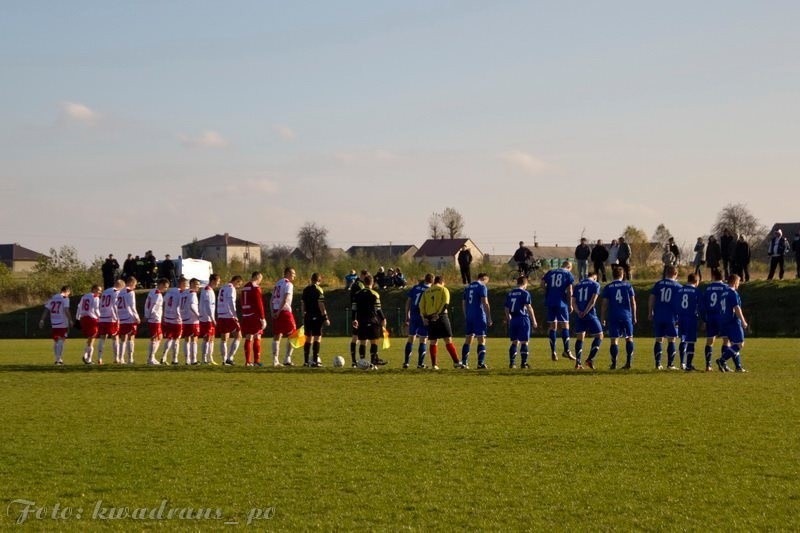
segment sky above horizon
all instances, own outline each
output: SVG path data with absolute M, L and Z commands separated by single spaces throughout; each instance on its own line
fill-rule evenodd
M 517 1 L 349 1 L 335 2 L 244 1 L 45 2 L 6 3 L 0 21 L 0 64 L 3 74 L 0 131 L 0 186 L 5 206 L 0 212 L 0 243 L 15 242 L 41 252 L 64 245 L 75 245 L 82 259 L 131 253 L 179 254 L 181 244 L 222 232 L 265 244 L 295 245 L 298 228 L 307 221 L 326 226 L 332 247 L 393 243 L 420 244 L 426 239 L 430 214 L 452 206 L 465 216 L 465 232 L 484 253 L 511 254 L 519 240 L 574 247 L 582 233 L 591 239 L 617 237 L 626 225 L 640 226 L 649 236 L 662 222 L 686 245 L 709 231 L 719 210 L 728 203 L 744 203 L 765 225 L 800 220 L 794 184 L 800 163 L 800 31 L 800 3 L 791 1 L 561 2 Z

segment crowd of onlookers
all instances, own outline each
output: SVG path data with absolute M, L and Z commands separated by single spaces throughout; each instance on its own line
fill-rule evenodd
M 407 283 L 405 276 L 398 267 L 390 268 L 386 270 L 381 265 L 373 277 L 374 285 L 378 289 L 397 288 L 402 288 L 406 287 Z M 351 285 L 359 278 L 355 270 L 351 270 L 344 278 L 345 284 L 345 289 L 349 290 Z
M 129 254 L 121 266 L 113 254 L 109 254 L 101 266 L 104 288 L 111 288 L 117 279 L 126 279 L 133 276 L 138 280 L 142 288 L 154 288 L 157 279 L 164 277 L 174 284 L 175 272 L 175 264 L 168 253 L 163 261 L 158 262 L 150 249 L 142 256 Z

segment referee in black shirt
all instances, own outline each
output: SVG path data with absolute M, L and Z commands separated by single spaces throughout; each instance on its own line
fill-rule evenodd
M 324 299 L 324 293 L 320 285 L 322 277 L 319 273 L 312 273 L 311 282 L 303 291 L 301 301 L 301 311 L 304 318 L 304 328 L 306 336 L 304 347 L 304 366 L 322 367 L 319 357 L 320 346 L 322 335 L 322 327 L 330 325 Z M 310 361 L 310 354 L 314 355 Z

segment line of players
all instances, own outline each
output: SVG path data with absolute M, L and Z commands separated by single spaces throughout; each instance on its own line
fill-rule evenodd
M 746 372 L 741 363 L 741 349 L 744 343 L 744 330 L 748 327 L 738 293 L 739 277 L 732 274 L 724 284 L 718 271 L 712 277 L 712 281 L 702 292 L 698 288 L 698 278 L 692 273 L 684 286 L 677 282 L 677 268 L 668 266 L 665 278 L 654 285 L 648 298 L 648 316 L 654 327 L 654 361 L 656 370 L 662 370 L 663 343 L 667 340 L 667 368 L 675 371 L 676 344 L 680 359 L 680 369 L 695 371 L 694 358 L 700 318 L 704 321 L 706 329 L 705 370 L 712 371 L 713 344 L 718 337 L 722 339 L 721 355 L 715 361 L 720 371 L 728 372 L 727 360 L 733 359 L 736 372 Z M 625 280 L 623 268 L 613 268 L 613 281 L 601 288 L 595 273 L 575 284 L 570 261 L 565 261 L 560 268 L 550 270 L 543 277 L 541 284 L 545 291 L 549 342 L 552 361 L 558 360 L 556 345 L 560 333 L 564 349 L 562 356 L 575 361 L 575 369 L 595 368 L 595 359 L 603 342 L 605 326 L 610 338 L 610 370 L 617 369 L 621 338 L 625 340 L 626 361 L 622 369 L 632 368 L 635 347 L 633 329 L 638 320 L 634 288 Z M 418 342 L 418 368 L 425 368 L 427 342 L 431 340 L 431 365 L 438 370 L 436 346 L 437 340 L 442 338 L 456 368 L 469 368 L 469 356 L 473 342 L 477 339 L 477 369 L 486 369 L 486 335 L 492 324 L 487 288 L 488 274 L 481 273 L 465 288 L 462 305 L 465 321 L 465 339 L 459 361 L 452 340 L 452 331 L 447 314 L 449 295 L 441 277 L 429 274 L 407 292 L 406 317 L 409 334 L 406 344 L 403 368 L 409 368 L 414 342 Z M 509 333 L 509 368 L 516 368 L 516 356 L 520 354 L 521 368 L 529 368 L 529 342 L 532 329 L 538 328 L 526 277 L 519 276 L 516 287 L 507 294 L 504 307 L 504 317 Z M 574 330 L 576 334 L 575 355 L 570 348 L 570 316 L 575 313 Z M 583 346 L 587 337 L 592 339 L 588 357 L 583 363 Z
M 223 364 L 233 365 L 235 356 L 243 340 L 246 366 L 261 366 L 261 337 L 266 327 L 266 318 L 260 286 L 263 278 L 261 273 L 255 271 L 246 285 L 241 276 L 234 276 L 226 285 L 221 285 L 219 275 L 211 275 L 208 285 L 201 289 L 199 280 L 180 278 L 177 287 L 170 288 L 169 280 L 158 279 L 156 288 L 150 291 L 144 305 L 144 318 L 150 337 L 147 360 L 148 365 L 178 364 L 180 344 L 182 339 L 184 359 L 186 365 L 207 364 L 216 365 L 213 356 L 215 335 L 220 335 L 219 347 Z M 135 296 L 136 278 L 132 276 L 125 281 L 117 280 L 113 287 L 104 290 L 98 285 L 80 299 L 76 316 L 82 331 L 87 338 L 83 356 L 83 363 L 93 364 L 94 344 L 97 339 L 97 363 L 102 364 L 106 342 L 110 340 L 115 364 L 134 364 L 135 336 L 142 321 L 136 308 Z M 287 340 L 283 363 L 279 361 L 280 340 L 294 336 L 297 329 L 291 310 L 295 269 L 286 268 L 282 279 L 275 284 L 270 300 L 273 335 L 272 348 L 273 366 L 292 366 L 293 344 Z M 313 274 L 310 285 L 302 292 L 302 309 L 308 334 L 304 347 L 305 366 L 320 366 L 319 355 L 322 327 L 329 324 L 320 282 L 322 276 Z M 49 314 L 54 342 L 55 364 L 63 364 L 63 348 L 69 329 L 74 325 L 69 310 L 70 287 L 66 286 L 47 302 L 39 326 L 43 328 L 45 319 Z M 241 321 L 237 318 L 237 290 L 239 294 Z M 159 360 L 158 351 L 163 341 Z

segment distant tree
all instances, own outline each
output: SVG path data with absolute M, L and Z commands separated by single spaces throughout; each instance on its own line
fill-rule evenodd
M 273 262 L 273 263 L 282 265 L 286 263 L 291 255 L 293 248 L 287 245 L 277 244 L 279 245 L 267 246 L 262 246 L 261 251 L 262 263 Z
M 429 217 L 428 222 L 429 236 L 433 239 L 439 239 L 444 237 L 445 233 L 445 229 L 442 223 L 441 217 L 440 213 L 435 212 Z
M 40 257 L 34 269 L 35 272 L 46 272 L 63 273 L 86 269 L 86 265 L 79 260 L 76 248 L 66 245 L 58 249 L 50 248 L 49 255 Z
M 463 237 L 463 231 L 465 224 L 463 217 L 454 207 L 446 207 L 440 216 L 442 224 L 446 230 L 448 237 L 452 239 Z
M 632 258 L 631 257 L 633 265 L 643 266 L 646 262 L 651 252 L 651 248 L 648 241 L 647 236 L 644 230 L 635 226 L 629 225 L 623 230 L 622 235 L 631 246 Z
M 203 253 L 203 249 L 198 245 L 198 238 L 194 237 L 191 243 L 185 247 L 185 257 L 197 259 L 202 257 Z
M 671 233 L 667 227 L 662 223 L 657 226 L 657 227 L 652 236 L 652 241 L 657 243 L 661 246 L 668 242 L 669 238 L 673 237 Z
M 734 235 L 743 234 L 751 246 L 763 240 L 769 231 L 767 227 L 761 224 L 759 220 L 754 216 L 744 204 L 727 204 L 718 214 L 715 222 L 711 229 L 712 234 L 719 236 L 726 228 Z
M 329 247 L 327 239 L 328 230 L 324 227 L 312 222 L 306 222 L 299 230 L 297 235 L 298 239 L 298 244 L 297 248 L 305 254 L 310 260 L 312 264 L 316 264 L 321 261 L 326 257 Z

